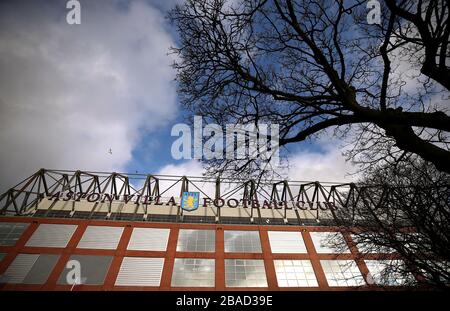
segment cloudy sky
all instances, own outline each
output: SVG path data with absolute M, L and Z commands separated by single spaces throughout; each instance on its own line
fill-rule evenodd
M 86 170 L 200 175 L 202 171 L 200 163 L 173 160 L 170 151 L 171 144 L 175 139 L 170 134 L 171 127 L 182 119 L 183 113 L 177 99 L 175 73 L 170 66 L 174 56 L 168 55 L 170 46 L 176 46 L 176 35 L 165 18 L 168 9 L 181 0 L 164 1 L 124 0 L 81 0 L 81 25 L 68 25 L 66 21 L 66 0 L 0 1 L 0 193 L 9 187 L 41 168 Z M 336 142 L 320 140 L 314 143 L 309 142 L 298 144 L 290 155 L 292 167 L 291 178 L 301 180 L 341 181 L 352 179 L 346 174 L 353 169 L 344 159 Z

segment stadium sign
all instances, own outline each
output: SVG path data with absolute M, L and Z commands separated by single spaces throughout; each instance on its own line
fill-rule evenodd
M 162 198 L 161 196 L 137 195 L 133 194 L 129 195 L 114 195 L 106 193 L 90 192 L 92 193 L 74 192 L 58 192 L 49 196 L 49 200 L 77 201 L 84 200 L 91 203 L 92 202 L 110 203 L 115 202 L 141 204 L 150 204 L 160 206 L 179 206 L 188 211 L 197 209 L 202 201 L 201 207 L 211 207 L 220 208 L 224 207 L 233 208 L 246 208 L 269 209 L 292 209 L 294 208 L 302 210 L 333 210 L 337 208 L 333 202 L 316 202 L 294 201 L 270 200 L 259 200 L 256 198 L 251 200 L 247 199 L 227 198 L 220 198 L 213 199 L 206 196 L 200 200 L 198 192 L 184 192 L 180 202 L 179 198 L 172 196 L 168 198 Z M 192 199 L 188 202 L 189 194 L 197 194 L 191 195 Z

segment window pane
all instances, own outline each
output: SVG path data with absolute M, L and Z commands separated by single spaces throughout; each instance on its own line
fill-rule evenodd
M 257 253 L 261 253 L 261 246 L 260 239 L 258 231 L 235 231 L 225 230 L 224 235 L 225 248 L 225 252 L 236 252 Z
M 225 259 L 225 281 L 227 287 L 267 287 L 267 282 L 264 264 L 264 260 L 255 260 L 233 259 Z
M 321 264 L 327 280 L 329 286 L 358 286 L 365 285 L 364 280 L 355 261 L 351 260 L 320 260 Z
M 174 287 L 214 287 L 215 283 L 215 259 L 195 259 L 175 258 L 171 284 Z
M 62 248 L 66 247 L 77 227 L 76 225 L 50 224 L 41 224 L 36 230 L 28 241 L 26 246 L 35 247 L 57 247 Z
M 133 257 L 125 257 L 123 261 L 115 284 L 117 285 L 130 286 L 159 286 L 160 284 L 162 272 L 164 264 L 164 258 L 155 258 Z
M 382 242 L 385 238 L 380 235 L 376 233 L 369 233 L 367 232 L 363 234 L 355 234 L 351 235 L 352 238 L 357 247 L 359 252 L 364 253 L 391 253 L 396 251 L 391 248 L 386 246 L 378 245 L 374 242 L 378 241 Z
M 42 284 L 46 282 L 60 255 L 44 254 L 19 254 L 14 260 L 5 272 L 1 280 L 2 283 Z
M 318 285 L 310 260 L 274 260 L 274 262 L 278 284 L 279 287 L 317 287 Z
M 166 251 L 170 230 L 171 229 L 147 228 L 134 228 L 132 234 L 130 241 L 128 245 L 127 249 L 132 250 L 160 251 Z
M 307 252 L 302 236 L 300 232 L 295 232 L 273 231 L 269 231 L 268 234 L 272 253 L 307 253 Z
M 23 282 L 25 284 L 44 284 L 47 280 L 54 267 L 59 259 L 59 255 L 51 254 L 41 254 L 25 278 Z
M 311 237 L 317 253 L 351 253 L 341 233 L 337 232 L 310 232 Z
M 179 234 L 177 247 L 177 251 L 192 252 L 215 252 L 215 230 L 196 230 L 180 229 Z
M 30 224 L 24 223 L 12 223 L 0 222 L 0 246 L 14 246 L 17 241 L 18 240 L 29 225 Z
M 84 234 L 77 247 L 79 248 L 100 249 L 116 249 L 122 234 L 124 228 L 120 227 L 98 226 L 88 226 Z
M 76 284 L 99 285 L 103 284 L 108 271 L 112 260 L 112 256 L 81 255 L 72 255 L 69 259 L 69 261 L 74 260 L 80 262 L 80 280 L 75 282 Z M 70 269 L 66 267 L 60 276 L 57 284 L 68 284 L 67 279 L 68 274 L 72 271 L 72 272 L 69 276 L 69 281 L 74 272 L 72 266 Z
M 377 285 L 392 286 L 400 286 L 413 283 L 415 278 L 409 273 L 405 272 L 405 268 L 403 260 L 365 260 L 366 265 L 370 273 L 369 277 L 368 282 L 371 281 Z

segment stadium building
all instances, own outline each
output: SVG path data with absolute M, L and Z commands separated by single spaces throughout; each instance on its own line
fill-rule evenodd
M 333 212 L 344 207 L 356 185 L 284 181 L 258 185 L 253 181 L 193 177 L 48 170 L 42 169 L 0 196 L 0 290 L 187 290 L 322 290 L 371 290 L 387 286 L 400 289 L 407 280 L 394 276 L 388 282 L 380 277 L 387 257 L 395 258 L 395 254 L 362 253 L 355 245 L 353 236 L 334 223 Z M 344 245 L 338 250 L 330 244 L 333 239 Z

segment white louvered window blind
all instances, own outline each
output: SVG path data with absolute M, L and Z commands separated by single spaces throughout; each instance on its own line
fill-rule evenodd
M 61 248 L 66 247 L 77 227 L 76 225 L 56 224 L 41 224 L 36 230 L 26 244 L 26 246 L 33 247 L 57 247 Z
M 164 264 L 164 258 L 156 258 L 134 257 L 124 257 L 119 273 L 116 280 L 115 285 L 120 286 L 159 286 L 160 284 L 162 272 Z
M 170 229 L 150 228 L 134 228 L 127 248 L 129 250 L 155 251 L 166 251 L 169 237 Z
M 124 227 L 97 226 L 88 226 L 79 243 L 77 247 L 87 249 L 116 249 L 120 240 Z
M 307 253 L 307 252 L 302 236 L 300 232 L 273 231 L 269 231 L 268 234 L 272 253 Z
M 44 284 L 47 280 L 59 257 L 59 255 L 53 254 L 18 254 L 17 256 L 2 276 L 0 283 L 27 284 Z

